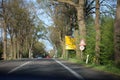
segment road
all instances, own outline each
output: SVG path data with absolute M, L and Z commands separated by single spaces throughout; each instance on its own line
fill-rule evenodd
M 0 61 L 0 80 L 120 80 L 120 77 L 115 75 L 113 75 L 103 72 L 93 70 L 89 68 L 85 68 L 84 66 L 76 64 L 71 63 L 63 60 L 51 59 L 24 59 L 22 60 L 6 61 Z

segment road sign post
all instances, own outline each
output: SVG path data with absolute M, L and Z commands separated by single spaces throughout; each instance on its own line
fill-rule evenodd
M 80 46 L 81 54 L 81 59 L 83 59 L 83 50 L 86 48 L 84 46 Z

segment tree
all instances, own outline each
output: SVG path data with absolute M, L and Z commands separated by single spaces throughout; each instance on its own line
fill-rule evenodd
M 0 61 L 2 59 L 2 55 L 3 51 L 2 41 L 0 39 Z
M 96 38 L 95 51 L 95 63 L 98 64 L 99 64 L 100 52 L 100 42 L 101 38 L 100 33 L 101 35 L 100 30 L 100 22 L 99 24 L 100 20 L 100 5 L 99 0 L 96 0 L 96 13 L 95 24 L 96 34 Z
M 61 48 L 63 52 L 62 51 L 62 56 L 66 57 L 65 54 L 66 56 L 65 51 L 65 36 L 67 35 L 72 36 L 72 32 L 73 32 L 72 30 L 74 26 L 73 24 L 75 23 L 76 19 L 76 15 L 73 13 L 76 12 L 76 11 L 73 6 L 69 5 L 65 3 L 57 3 L 59 4 L 49 2 L 47 3 L 46 4 L 46 0 L 42 1 L 44 2 L 44 6 L 46 6 L 46 7 L 42 9 L 44 10 L 48 13 L 46 14 L 49 15 L 52 19 L 54 23 L 52 30 L 51 29 L 49 30 L 52 34 L 50 35 L 51 41 L 49 38 L 49 41 L 53 44 L 54 48 L 54 49 L 58 49 L 57 48 L 59 44 L 59 49 L 58 47 L 59 51 Z M 57 40 L 59 41 L 58 45 L 56 42 L 55 44 L 56 40 L 53 37 L 52 39 L 53 35 L 58 37 Z M 59 35 L 54 34 L 52 33 L 56 33 Z M 43 3 L 38 3 L 41 4 Z M 48 6 L 49 5 L 51 6 Z
M 2 7 L 0 8 L 2 8 L 2 12 L 0 14 L 0 18 L 1 16 L 3 21 L 4 19 L 2 26 L 3 24 L 4 33 L 5 31 L 4 42 L 4 59 L 6 59 L 6 57 L 10 59 L 14 59 L 23 57 L 25 57 L 23 56 L 27 54 L 27 58 L 30 53 L 31 53 L 33 46 L 36 41 L 38 41 L 39 38 L 44 38 L 44 37 L 46 33 L 45 27 L 43 26 L 43 22 L 37 19 L 38 17 L 34 14 L 34 10 L 29 8 L 29 7 L 27 6 L 31 4 L 23 0 L 5 0 L 7 1 L 2 0 L 1 3 Z M 11 37 L 7 37 L 8 34 Z M 7 52 L 8 52 L 9 49 L 10 53 L 8 53 Z M 8 43 L 5 42 L 9 41 L 8 42 Z M 6 53 L 8 54 L 6 56 Z M 34 7 L 33 5 L 32 8 Z
M 61 47 L 60 40 L 60 36 L 58 31 L 56 27 L 49 27 L 50 34 L 49 37 L 51 42 L 53 46 L 54 51 L 55 53 L 54 52 L 54 57 L 59 57 L 57 56 L 62 54 L 58 54 L 58 50 L 62 50 Z
M 114 18 L 113 18 L 109 16 L 102 16 L 101 19 L 101 37 L 100 52 L 100 59 L 99 57 L 100 61 L 100 64 L 103 65 L 109 64 L 107 65 L 112 64 L 113 64 L 114 60 L 114 50 L 113 46 L 114 48 L 113 43 L 114 38 L 113 35 L 113 30 L 114 22 Z
M 5 8 L 6 8 L 5 3 L 7 3 L 3 0 L 1 1 L 2 13 L 1 13 L 3 20 L 2 22 L 3 26 L 3 34 L 4 32 L 3 37 L 3 57 L 5 61 L 7 59 L 6 54 L 7 56 L 7 25 L 6 25 L 8 18 L 6 15 L 7 14 Z
M 114 29 L 114 49 L 115 57 L 115 61 L 116 65 L 119 65 L 120 67 L 120 23 L 119 25 L 120 21 L 120 13 L 119 15 L 120 9 L 120 0 L 117 0 L 117 4 L 116 15 Z
M 19 59 L 20 55 L 22 56 L 25 52 L 26 54 L 26 49 L 28 50 L 28 44 L 27 46 L 28 41 L 25 40 L 28 39 L 28 35 L 33 35 L 30 33 L 32 33 L 34 29 L 33 28 L 33 20 L 34 19 L 30 18 L 30 15 L 26 7 L 24 7 L 23 3 L 23 1 L 22 0 L 20 1 L 14 0 L 16 1 L 10 1 L 9 4 L 5 5 L 7 6 L 6 11 L 8 12 L 5 12 L 10 14 L 5 15 L 9 17 L 9 19 L 7 23 L 8 27 L 6 28 L 8 28 L 8 32 L 10 36 L 11 53 L 9 54 L 11 57 L 11 59 L 16 59 L 17 56 Z M 22 5 L 23 5 L 23 6 L 19 6 Z M 23 48 L 24 46 L 25 48 Z
M 77 12 L 77 16 L 78 26 L 78 31 L 76 33 L 76 50 L 77 58 L 80 59 L 81 59 L 81 55 L 79 49 L 79 41 L 83 39 L 85 42 L 86 40 L 86 29 L 85 24 L 84 11 L 84 0 L 74 0 L 76 1 L 68 0 L 56 0 L 60 2 L 66 3 L 75 7 Z M 79 32 L 80 34 L 80 39 L 79 36 Z
M 36 42 L 33 46 L 32 50 L 33 52 L 32 53 L 33 57 L 45 56 L 44 55 L 46 54 L 45 45 L 41 42 Z

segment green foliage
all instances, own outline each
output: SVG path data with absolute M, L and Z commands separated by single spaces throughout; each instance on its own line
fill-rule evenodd
M 45 26 L 44 27 L 44 22 L 40 21 L 39 20 L 38 25 L 37 23 L 35 29 L 34 27 L 36 36 L 39 40 L 41 38 L 42 39 L 46 39 L 47 30 Z
M 42 55 L 46 54 L 45 47 L 45 45 L 44 44 L 40 42 L 36 42 L 33 47 L 33 55 L 34 57 L 38 56 L 42 56 Z
M 87 32 L 86 45 L 87 43 L 85 51 L 83 52 L 84 54 L 84 61 L 86 59 L 86 55 L 90 54 L 88 55 L 90 55 L 89 58 L 89 62 L 92 63 L 94 59 L 95 53 L 95 49 L 94 51 L 95 47 L 95 31 L 93 23 L 92 23 L 88 21 L 87 26 L 86 24 L 87 29 L 86 27 L 87 31 Z M 91 20 L 90 19 L 90 21 L 91 21 Z
M 57 53 L 57 57 L 61 57 L 62 53 L 62 49 L 60 47 L 56 50 L 58 50 Z
M 28 58 L 29 55 L 28 54 L 29 52 L 28 51 L 24 51 L 22 55 L 23 58 Z
M 114 54 L 113 49 L 113 32 L 114 20 L 111 18 L 107 17 L 103 17 L 101 21 L 102 21 L 101 24 L 101 42 L 100 49 L 101 47 L 100 56 L 100 63 L 103 65 L 108 64 L 112 64 L 113 62 L 113 56 L 114 58 L 113 54 L 114 56 L 113 52 Z M 86 48 L 84 54 L 84 60 L 86 59 L 86 55 L 88 54 L 90 55 L 89 59 L 89 63 L 93 63 L 94 58 L 95 54 L 95 31 L 93 23 L 90 21 L 92 21 L 92 17 L 91 19 L 88 19 L 87 24 L 86 28 L 87 26 L 87 37 L 86 41 L 87 43 Z
M 117 42 L 118 46 L 119 51 L 120 49 L 120 31 L 118 34 L 118 40 Z M 120 68 L 120 58 L 117 62 L 116 66 Z
M 115 44 L 114 42 L 114 47 L 115 45 L 117 46 L 118 52 L 119 57 L 120 55 L 119 56 L 120 53 L 120 30 L 119 28 L 119 32 L 116 33 L 116 44 Z M 119 66 L 120 64 L 120 58 L 118 58 Z M 114 48 L 115 52 L 117 51 L 115 50 Z M 117 55 L 116 53 L 115 55 Z M 118 24 L 119 24 L 119 23 L 118 22 Z M 114 39 L 115 41 L 115 38 Z M 117 58 L 117 57 L 116 56 L 116 58 Z
M 76 57 L 76 53 L 75 50 L 69 50 L 68 53 L 68 57 L 71 58 L 75 58 Z
M 104 17 L 103 17 L 102 22 L 103 20 L 101 28 L 101 49 L 100 60 L 101 64 L 108 64 L 112 63 L 114 55 L 113 52 L 114 54 L 113 45 L 113 32 L 114 20 L 112 18 Z
M 47 32 L 43 22 L 37 17 L 39 16 L 33 13 L 35 13 L 33 9 L 33 7 L 36 7 L 32 5 L 30 7 L 31 2 L 26 2 L 22 0 L 13 0 L 9 1 L 9 3 L 8 5 L 6 0 L 5 5 L 5 12 L 4 16 L 6 20 L 7 30 L 10 37 L 10 42 L 7 42 L 11 45 L 7 45 L 10 51 L 10 55 L 14 53 L 15 54 L 10 57 L 15 58 L 17 54 L 20 54 L 18 53 L 19 51 L 21 55 L 22 53 L 22 57 L 28 57 L 29 55 L 30 50 L 31 52 L 32 46 L 33 44 L 41 38 L 43 39 L 43 38 L 45 39 Z M 16 46 L 20 46 L 19 47 L 18 50 Z M 45 49 L 41 50 L 42 51 Z M 14 42 L 15 44 L 13 44 Z M 17 45 L 15 45 L 16 43 Z M 16 48 L 16 52 L 15 50 Z M 36 51 L 38 51 L 37 49 Z

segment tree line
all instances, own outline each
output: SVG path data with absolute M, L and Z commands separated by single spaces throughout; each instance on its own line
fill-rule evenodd
M 45 33 L 45 28 L 42 21 L 40 20 L 39 20 L 38 16 L 37 16 L 33 6 L 33 3 L 29 2 L 26 0 L 0 0 L 0 26 L 1 32 L 0 49 L 0 53 L 1 59 L 7 60 L 23 58 L 31 58 L 36 55 L 46 53 L 44 44 L 40 42 L 39 43 L 39 38 L 43 38 L 43 37 L 46 32 Z
M 57 57 L 61 57 L 65 58 L 67 57 L 66 54 L 67 54 L 65 49 L 65 37 L 66 35 L 70 36 L 74 36 L 74 37 L 76 41 L 76 48 L 74 57 L 79 60 L 81 61 L 85 61 L 86 57 L 86 55 L 90 55 L 89 61 L 90 63 L 101 64 L 115 64 L 119 66 L 120 64 L 120 42 L 119 44 L 120 39 L 119 35 L 120 35 L 119 16 L 119 8 L 120 0 L 113 0 L 115 1 L 109 0 L 110 1 L 106 0 L 37 0 L 39 4 L 40 3 L 44 3 L 44 5 L 48 8 L 45 8 L 49 15 L 52 19 L 54 23 L 50 28 L 49 26 L 50 33 L 49 37 L 54 47 L 54 51 L 56 55 L 57 53 Z M 79 49 L 79 44 L 82 39 L 87 43 L 83 56 Z M 68 54 L 71 55 L 69 52 Z

